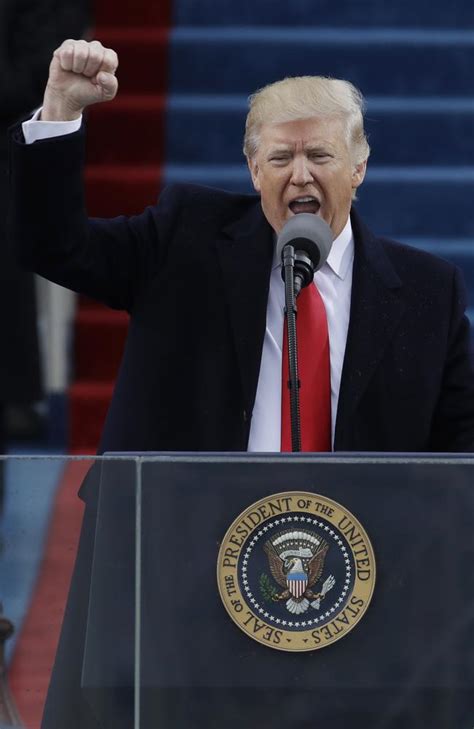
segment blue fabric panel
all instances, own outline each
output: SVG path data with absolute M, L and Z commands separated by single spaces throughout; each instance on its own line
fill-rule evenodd
M 291 2 L 275 2 L 275 0 L 218 0 L 174 0 L 174 24 L 179 25 L 273 25 L 277 26 L 298 25 L 368 26 L 427 27 L 474 27 L 474 7 L 471 0 L 458 0 L 454 3 L 437 0 L 400 0 L 390 3 L 385 3 L 378 0 L 337 0 L 291 0 Z

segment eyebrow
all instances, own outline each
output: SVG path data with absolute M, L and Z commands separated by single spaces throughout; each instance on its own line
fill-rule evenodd
M 329 155 L 333 155 L 334 153 L 332 149 L 329 145 L 319 144 L 321 145 L 310 145 L 305 147 L 304 150 L 305 152 L 310 154 L 315 153 L 319 153 L 323 152 Z M 267 156 L 282 153 L 291 153 L 293 150 L 293 145 L 289 144 L 285 144 L 281 143 L 276 145 L 268 150 Z
M 290 145 L 286 145 L 280 144 L 269 148 L 267 154 L 273 154 L 281 152 L 291 152 L 292 150 L 292 146 Z
M 332 149 L 327 145 L 322 144 L 320 145 L 314 145 L 305 147 L 305 152 L 313 153 L 316 152 L 323 152 L 327 154 L 332 154 Z

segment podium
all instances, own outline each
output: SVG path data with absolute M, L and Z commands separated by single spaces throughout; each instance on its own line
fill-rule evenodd
M 100 726 L 113 729 L 317 729 L 321 727 L 361 729 L 470 729 L 474 724 L 474 457 L 465 456 L 343 455 L 159 454 L 98 461 L 95 466 L 98 504 L 82 673 L 82 692 Z M 327 500 L 343 507 L 365 531 L 373 550 L 373 592 L 360 620 L 335 641 L 294 651 L 253 639 L 248 632 L 259 633 L 259 622 L 239 627 L 224 605 L 217 579 L 223 580 L 221 545 L 232 524 L 253 505 L 287 493 L 306 493 L 312 505 Z M 260 532 L 266 526 L 283 537 L 306 531 L 304 522 L 281 525 L 274 513 L 261 509 Z M 326 557 L 326 573 L 334 572 L 334 586 L 323 599 L 343 610 L 351 592 L 341 602 L 336 549 Z M 308 607 L 296 621 L 328 626 L 320 607 Z M 239 564 L 251 534 L 243 536 L 233 556 Z M 354 533 L 343 529 L 336 543 L 350 543 Z M 272 582 L 272 573 L 262 560 L 258 569 Z M 296 562 L 281 551 L 286 567 Z M 274 609 L 285 613 L 284 598 Z M 268 611 L 258 605 L 263 623 Z

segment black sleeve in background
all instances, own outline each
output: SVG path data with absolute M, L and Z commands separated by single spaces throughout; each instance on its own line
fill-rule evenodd
M 8 207 L 7 152 L 7 130 L 11 123 L 21 117 L 27 117 L 33 109 L 41 104 L 53 50 L 66 38 L 83 36 L 90 24 L 89 0 L 0 0 L 0 258 L 2 263 L 0 277 L 0 320 L 5 341 L 9 344 L 4 347 L 0 364 L 0 403 L 30 403 L 42 398 L 42 394 L 34 283 L 32 275 L 19 270 L 6 236 L 6 220 Z
M 41 103 L 53 51 L 66 38 L 79 38 L 84 35 L 91 23 L 90 5 L 89 0 L 0 0 L 0 117 L 6 127 L 20 116 Z

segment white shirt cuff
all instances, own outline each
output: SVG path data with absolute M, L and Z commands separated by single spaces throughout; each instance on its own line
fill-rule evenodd
M 35 113 L 31 119 L 22 123 L 22 128 L 26 144 L 30 144 L 39 140 L 52 138 L 76 132 L 80 129 L 82 121 L 82 115 L 79 119 L 71 121 L 42 121 L 38 119 L 42 110 L 40 107 Z

